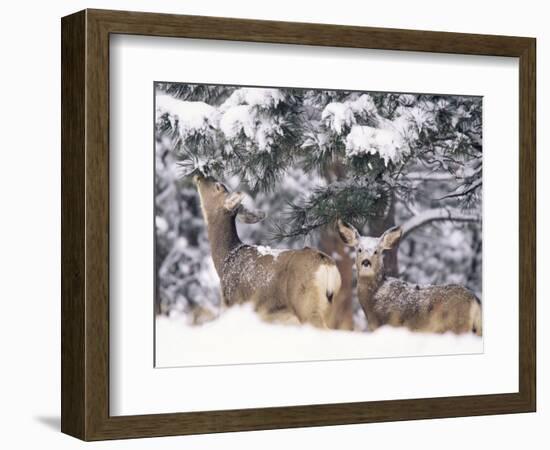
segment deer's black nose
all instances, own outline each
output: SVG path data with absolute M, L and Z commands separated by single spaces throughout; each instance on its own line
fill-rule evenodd
M 371 264 L 369 260 L 368 259 L 364 259 L 361 264 L 362 264 L 363 267 L 369 267 Z

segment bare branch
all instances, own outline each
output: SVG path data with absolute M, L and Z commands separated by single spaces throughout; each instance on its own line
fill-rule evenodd
M 416 229 L 429 223 L 436 221 L 476 222 L 479 222 L 481 219 L 479 215 L 470 213 L 466 213 L 454 208 L 436 208 L 423 211 L 419 214 L 412 217 L 401 225 L 404 237 Z
M 482 179 L 480 178 L 474 182 L 469 185 L 462 185 L 463 189 L 459 192 L 450 194 L 448 194 L 436 200 L 444 200 L 444 199 L 460 197 L 467 195 L 482 186 Z
M 403 177 L 411 181 L 434 182 L 447 182 L 455 180 L 459 178 L 447 172 L 444 173 L 438 172 L 425 173 L 421 172 L 410 172 Z

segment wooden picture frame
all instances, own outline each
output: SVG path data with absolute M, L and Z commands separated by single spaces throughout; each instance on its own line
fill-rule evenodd
M 98 10 L 86 10 L 62 18 L 62 388 L 62 432 L 86 440 L 95 440 L 298 427 L 494 414 L 536 411 L 536 139 L 535 109 L 536 41 L 531 38 L 343 26 Z M 208 411 L 134 416 L 109 416 L 109 38 L 110 34 L 123 34 L 308 45 L 512 57 L 519 58 L 520 102 L 519 158 L 520 162 L 519 223 L 519 393 L 281 407 L 220 411 Z

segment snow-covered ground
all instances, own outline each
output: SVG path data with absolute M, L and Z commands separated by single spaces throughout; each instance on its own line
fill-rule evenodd
M 157 317 L 156 322 L 156 367 L 165 367 L 301 361 L 346 359 L 483 353 L 483 339 L 472 335 L 464 335 L 458 336 L 450 333 L 443 335 L 410 332 L 402 328 L 383 327 L 371 333 L 328 330 L 321 330 L 308 326 L 271 325 L 261 321 L 248 305 L 233 307 L 227 310 L 216 320 L 201 326 L 188 326 L 183 319 Z

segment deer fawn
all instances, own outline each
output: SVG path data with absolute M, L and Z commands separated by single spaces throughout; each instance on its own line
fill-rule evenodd
M 358 298 L 367 318 L 370 332 L 383 325 L 402 326 L 414 331 L 419 331 L 443 333 L 449 331 L 456 333 L 472 332 L 478 335 L 482 335 L 481 310 L 480 302 L 474 294 L 460 285 L 435 285 L 422 287 L 386 276 L 384 265 L 384 251 L 395 249 L 403 233 L 399 227 L 390 228 L 379 238 L 361 236 L 355 228 L 339 220 L 337 225 L 340 236 L 345 244 L 355 248 L 358 292 Z
M 243 194 L 239 192 L 230 193 L 223 184 L 210 177 L 197 175 L 194 179 L 198 189 L 204 218 L 206 222 L 214 265 L 221 281 L 222 299 L 225 307 L 249 301 L 253 302 L 256 311 L 267 321 L 287 323 L 309 323 L 317 327 L 326 328 L 333 300 L 339 291 L 341 282 L 339 272 L 333 260 L 324 253 L 308 248 L 297 250 L 272 250 L 267 247 L 243 244 L 238 235 L 235 221 L 236 217 L 246 223 L 256 223 L 266 216 L 247 210 L 242 204 Z

